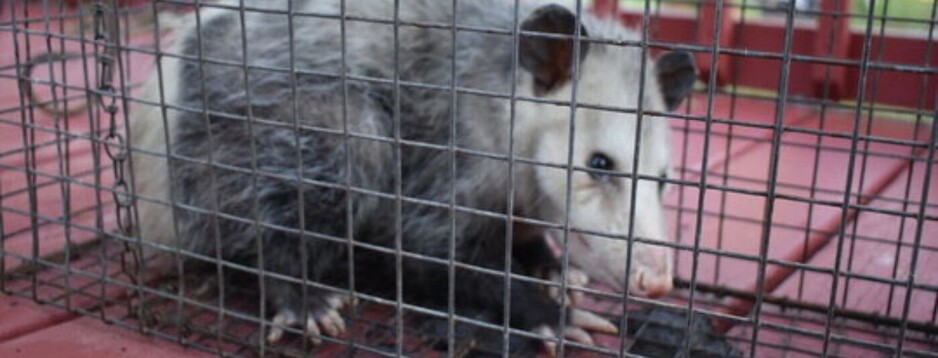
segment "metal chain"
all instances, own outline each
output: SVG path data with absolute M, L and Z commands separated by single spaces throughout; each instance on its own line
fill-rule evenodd
M 95 95 L 100 109 L 108 118 L 107 131 L 99 137 L 110 160 L 114 176 L 112 190 L 115 207 L 115 215 L 119 233 L 129 238 L 133 232 L 133 200 L 130 190 L 129 180 L 125 172 L 129 152 L 124 135 L 118 125 L 117 119 L 119 94 L 113 83 L 118 48 L 117 39 L 118 33 L 116 15 L 106 4 L 99 1 L 93 4 L 94 39 L 97 73 L 97 81 Z M 141 257 L 139 247 L 124 239 L 124 252 L 121 256 L 121 270 L 135 287 L 141 284 L 138 279 Z M 114 20 L 108 18 L 109 14 L 113 15 Z

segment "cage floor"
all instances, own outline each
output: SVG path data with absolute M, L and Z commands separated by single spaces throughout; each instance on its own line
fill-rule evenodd
M 915 220 L 921 205 L 925 216 L 938 216 L 938 177 L 932 176 L 929 192 L 922 193 L 925 175 L 924 147 L 913 149 L 902 141 L 928 139 L 928 126 L 916 128 L 913 121 L 863 117 L 859 134 L 870 140 L 851 141 L 855 111 L 787 103 L 783 114 L 785 133 L 774 139 L 776 100 L 713 95 L 713 123 L 674 120 L 674 155 L 681 179 L 696 183 L 704 179 L 711 188 L 702 193 L 690 184 L 668 194 L 671 229 L 680 244 L 689 245 L 677 257 L 677 273 L 685 286 L 663 301 L 686 308 L 691 280 L 699 287 L 693 304 L 715 320 L 735 349 L 761 357 L 814 356 L 826 348 L 832 356 L 891 356 L 893 347 L 901 342 L 907 355 L 938 356 L 936 309 L 938 305 L 938 220 Z M 120 247 L 86 246 L 102 228 L 113 227 L 113 215 L 106 208 L 111 197 L 97 192 L 95 181 L 108 176 L 95 174 L 97 160 L 88 141 L 76 136 L 66 148 L 69 167 L 64 170 L 60 133 L 87 134 L 92 121 L 83 113 L 59 122 L 41 110 L 28 111 L 34 152 L 25 149 L 23 123 L 20 110 L 0 111 L 0 189 L 2 214 L 4 293 L 0 295 L 0 357 L 68 355 L 73 356 L 203 356 L 209 352 L 246 353 L 237 343 L 257 338 L 256 325 L 244 319 L 230 327 L 201 331 L 186 324 L 171 324 L 140 334 L 120 280 L 109 281 L 103 277 L 119 277 Z M 385 346 L 392 316 L 378 309 L 365 310 L 352 340 Z M 4 75 L 0 79 L 0 109 L 20 108 L 16 81 Z M 133 54 L 131 76 L 140 80 L 150 67 L 151 59 Z M 611 315 L 622 310 L 616 303 L 588 299 L 588 308 Z M 773 139 L 779 140 L 775 192 L 767 191 L 773 154 Z M 708 96 L 697 93 L 688 107 L 691 114 L 707 114 Z M 192 303 L 188 313 L 205 327 L 214 327 L 213 318 Z M 909 293 L 902 281 L 914 273 L 909 263 L 913 252 L 918 254 L 915 285 Z M 847 178 L 852 176 L 849 211 L 841 209 Z M 615 350 L 620 344 L 617 337 L 597 337 L 598 344 Z M 768 198 L 774 197 L 770 226 L 763 226 Z M 45 39 L 38 36 L 21 37 L 39 49 L 45 48 Z M 341 342 L 324 347 L 325 352 L 349 354 Z M 16 63 L 13 51 L 0 52 L 0 64 Z M 34 190 L 28 189 L 26 168 L 36 169 Z M 0 35 L 0 48 L 14 48 L 11 35 Z M 58 261 L 67 241 L 72 254 L 64 264 Z M 760 306 L 746 292 L 766 291 Z M 152 41 L 152 35 L 141 32 L 131 43 Z M 832 275 L 823 269 L 840 270 L 834 295 Z M 757 259 L 767 241 L 765 265 Z M 165 298 L 154 305 L 172 305 L 173 299 Z M 922 238 L 917 251 L 912 248 L 915 236 Z M 837 313 L 825 309 L 833 302 L 839 308 Z M 47 261 L 30 264 L 38 256 Z M 62 180 L 62 171 L 74 179 Z M 821 138 L 811 131 L 823 131 Z
M 50 287 L 42 274 L 61 274 L 59 267 L 4 282 L 8 291 L 79 311 L 71 313 L 13 296 L 0 297 L 0 356 L 44 356 L 53 352 L 69 352 L 74 356 L 94 356 L 136 354 L 157 356 L 202 355 L 203 351 L 183 348 L 174 341 L 139 334 L 120 312 L 124 305 L 117 289 L 87 278 L 88 284 L 102 287 L 66 290 L 82 280 L 73 278 L 67 286 Z M 803 243 L 836 231 L 841 211 L 819 206 L 810 214 L 801 204 L 777 201 L 774 222 L 789 224 L 773 228 L 768 257 L 797 261 L 804 254 L 809 265 L 830 268 L 836 257 L 838 239 L 816 244 L 816 254 L 805 254 Z M 766 174 L 766 160 L 771 144 L 765 141 L 772 132 L 736 128 L 733 143 L 712 136 L 707 168 L 710 181 L 719 183 L 725 170 L 730 176 L 731 185 L 757 187 Z M 901 209 L 903 197 L 919 198 L 925 163 L 885 155 L 891 152 L 901 154 L 902 147 L 889 149 L 884 143 L 869 157 L 861 195 L 876 207 Z M 821 351 L 824 340 L 816 334 L 824 332 L 825 314 L 802 314 L 803 319 L 792 320 L 783 312 L 765 308 L 761 316 L 763 326 L 757 340 L 759 356 L 809 356 Z M 759 228 L 765 197 L 727 193 L 724 216 L 750 217 L 751 221 L 725 218 L 724 232 L 737 233 L 718 242 L 718 229 L 705 210 L 699 245 L 729 252 L 757 255 Z M 797 271 L 778 265 L 768 265 L 763 287 L 774 296 L 825 307 L 830 299 L 830 274 Z M 902 318 L 904 288 L 857 278 L 850 281 L 840 280 L 838 307 Z M 849 356 L 860 353 L 889 354 L 886 348 L 896 344 L 896 328 L 860 324 L 841 317 L 831 330 L 834 337 L 844 337 L 829 347 L 834 355 Z M 752 292 L 758 287 L 756 262 L 701 253 L 696 264 L 698 283 Z M 31 257 L 33 237 L 41 238 L 40 257 L 61 249 L 62 225 L 49 220 L 35 231 L 18 229 L 29 227 L 29 217 L 8 212 L 4 217 L 6 253 Z M 785 144 L 779 159 L 779 189 L 797 195 L 811 185 L 801 166 L 815 161 L 813 149 L 796 147 L 793 143 L 814 141 L 812 136 L 787 132 L 782 139 Z M 853 250 L 851 273 L 889 277 L 896 243 L 846 239 L 842 251 Z M 871 212 L 847 216 L 858 232 L 876 238 L 914 237 L 914 220 L 901 226 L 901 217 Z M 703 138 L 702 123 L 689 123 L 687 130 L 681 123 L 674 126 L 676 154 L 686 168 L 701 168 Z M 817 196 L 830 195 L 820 189 L 842 186 L 848 153 L 827 151 L 821 153 Z M 24 185 L 23 175 L 11 169 L 3 174 L 4 210 L 18 208 L 28 212 L 26 193 L 16 190 Z M 935 327 L 935 291 L 921 290 L 911 297 L 909 319 Z M 683 243 L 692 243 L 696 211 L 697 191 L 685 189 L 683 211 L 672 210 L 672 216 L 680 216 Z M 746 316 L 754 306 L 744 297 L 726 301 L 701 294 L 699 308 Z M 774 113 L 772 101 L 742 100 L 735 103 L 737 121 L 770 122 L 771 118 L 758 117 L 764 113 Z M 932 249 L 921 251 L 918 264 L 920 285 L 938 285 L 938 257 Z M 938 347 L 932 335 L 911 331 L 905 336 L 907 349 L 929 356 Z M 787 111 L 787 125 L 808 128 L 819 125 L 819 117 L 810 109 L 794 107 Z M 50 184 L 38 189 L 39 212 L 48 213 L 61 208 L 56 196 L 59 188 L 50 178 Z M 734 324 L 726 333 L 739 349 L 748 350 L 753 324 Z M 906 122 L 895 122 L 877 134 L 885 138 L 906 138 L 911 132 Z M 692 255 L 684 250 L 678 259 L 678 271 L 683 279 L 689 280 L 694 266 Z M 938 246 L 938 228 L 933 221 L 924 223 L 923 245 Z M 57 165 L 53 146 L 37 150 L 39 168 Z M 718 213 L 722 192 L 706 192 L 704 208 Z M 71 207 L 93 207 L 94 195 L 81 196 L 72 191 Z M 92 236 L 90 230 L 70 229 L 70 241 L 77 246 Z M 24 261 L 9 256 L 4 262 L 9 273 L 22 268 Z M 722 96 L 716 97 L 715 117 L 726 111 L 729 98 Z M 597 341 L 611 348 L 618 345 L 617 337 L 603 337 Z M 684 306 L 687 290 L 674 294 L 673 303 Z M 70 159 L 78 166 L 91 161 L 73 152 Z M 851 117 L 847 112 L 842 119 L 828 118 L 828 125 L 841 125 Z M 910 248 L 902 245 L 900 260 L 908 261 Z M 795 334 L 788 330 L 792 325 L 814 334 Z M 906 178 L 911 178 L 911 195 L 904 194 Z M 938 198 L 938 186 L 932 184 L 929 198 Z M 685 178 L 696 181 L 700 174 L 687 171 Z M 108 325 L 101 322 L 101 317 L 109 317 L 119 324 Z M 832 147 L 848 146 L 850 141 L 827 144 Z M 671 201 L 677 205 L 681 195 L 672 192 Z M 866 346 L 857 342 L 870 341 L 880 345 Z M 685 141 L 691 149 L 682 157 Z M 89 267 L 84 272 L 98 272 L 99 268 Z M 29 278 L 39 274 L 38 285 Z M 17 148 L 5 147 L 4 152 L 13 152 Z M 938 212 L 932 205 L 925 212 Z M 898 236 L 899 227 L 908 232 Z M 694 102 L 705 103 L 701 95 Z M 3 141 L 8 146 L 17 140 Z M 722 130 L 715 124 L 713 132 Z

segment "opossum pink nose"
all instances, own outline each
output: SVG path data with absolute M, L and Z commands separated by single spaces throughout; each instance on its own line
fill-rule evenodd
M 673 288 L 673 278 L 670 260 L 671 256 L 669 248 L 659 247 L 655 247 L 647 252 L 647 259 L 638 268 L 637 277 L 635 277 L 635 288 L 637 294 L 652 298 L 662 296 L 669 293 Z
M 637 282 L 637 293 L 650 298 L 656 298 L 670 293 L 673 288 L 672 277 L 670 273 L 660 273 L 645 271 L 639 275 Z

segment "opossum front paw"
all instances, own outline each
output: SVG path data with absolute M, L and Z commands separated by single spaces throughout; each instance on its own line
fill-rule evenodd
M 591 336 L 587 331 L 592 331 L 610 334 L 617 334 L 618 330 L 616 326 L 609 321 L 599 316 L 584 310 L 573 308 L 568 309 L 567 325 L 563 329 L 563 338 L 586 345 L 593 345 L 595 344 Z M 534 333 L 542 335 L 552 339 L 543 341 L 543 347 L 547 353 L 552 356 L 556 355 L 557 343 L 552 340 L 561 338 L 557 333 L 558 329 L 553 328 L 547 325 L 543 325 L 534 329 Z
M 571 266 L 567 269 L 566 282 L 567 290 L 565 303 L 571 307 L 582 301 L 583 292 L 570 288 L 581 288 L 586 286 L 589 282 L 589 278 L 584 271 L 578 269 Z M 561 270 L 558 268 L 549 271 L 547 279 L 559 283 L 563 276 Z M 547 293 L 559 303 L 561 300 L 560 286 L 550 286 Z
M 323 334 L 333 337 L 341 336 L 346 330 L 346 323 L 339 312 L 349 301 L 347 296 L 336 294 L 326 294 L 321 299 L 311 300 L 318 303 L 311 304 L 303 321 L 295 308 L 280 308 L 273 318 L 272 325 L 267 337 L 268 343 L 276 343 L 283 337 L 285 327 L 296 326 L 305 323 L 305 331 L 313 345 L 319 345 Z

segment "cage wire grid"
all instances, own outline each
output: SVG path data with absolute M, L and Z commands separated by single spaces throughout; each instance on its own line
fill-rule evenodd
M 595 334 L 596 347 L 559 339 L 562 355 L 643 356 L 636 346 L 666 347 L 653 356 L 737 355 L 746 356 L 938 356 L 938 281 L 933 280 L 938 244 L 938 209 L 931 185 L 936 143 L 936 98 L 929 92 L 938 71 L 932 59 L 937 6 L 925 20 L 874 14 L 875 4 L 891 0 L 871 0 L 867 12 L 843 8 L 844 1 L 820 1 L 818 8 L 782 10 L 782 51 L 743 48 L 747 34 L 738 30 L 727 36 L 723 18 L 732 17 L 739 26 L 763 21 L 746 10 L 773 10 L 762 1 L 644 1 L 638 10 L 641 41 L 613 41 L 572 35 L 574 47 L 593 43 L 637 47 L 648 53 L 679 49 L 712 59 L 731 58 L 729 79 L 719 79 L 721 61 L 697 62 L 703 75 L 694 94 L 674 113 L 657 113 L 643 108 L 642 100 L 628 108 L 577 102 L 577 85 L 568 101 L 556 101 L 507 93 L 464 87 L 454 81 L 445 85 L 407 81 L 396 70 L 393 79 L 296 68 L 292 52 L 289 69 L 236 62 L 170 52 L 162 45 L 172 34 L 173 21 L 203 22 L 196 8 L 214 8 L 245 13 L 281 14 L 290 24 L 297 18 L 331 19 L 340 23 L 344 45 L 347 21 L 388 25 L 398 45 L 398 30 L 409 27 L 448 31 L 454 43 L 459 32 L 519 37 L 517 1 L 514 30 L 477 27 L 439 23 L 389 19 L 300 12 L 290 3 L 285 10 L 184 0 L 163 0 L 140 4 L 114 0 L 81 1 L 0 2 L 0 32 L 7 50 L 0 58 L 0 122 L 3 138 L 0 191 L 0 289 L 6 295 L 22 297 L 209 352 L 225 355 L 427 355 L 510 354 L 500 349 L 514 338 L 539 335 L 454 314 L 454 284 L 446 288 L 450 310 L 436 311 L 403 302 L 401 267 L 403 258 L 446 264 L 452 282 L 456 268 L 511 278 L 504 283 L 527 282 L 581 292 L 590 311 L 613 320 L 621 328 L 618 336 Z M 572 148 L 565 164 L 405 139 L 397 127 L 391 138 L 354 132 L 348 126 L 348 87 L 357 82 L 394 87 L 393 114 L 399 116 L 402 87 L 448 92 L 454 107 L 460 94 L 487 97 L 510 102 L 511 133 L 518 101 L 570 107 L 570 132 L 576 132 L 576 108 L 636 114 L 640 126 L 646 117 L 670 117 L 675 148 L 675 177 L 663 178 L 618 172 L 605 174 L 632 179 L 632 194 L 639 180 L 664 182 L 672 186 L 665 207 L 674 241 L 661 242 L 632 235 L 616 235 L 575 227 L 569 221 L 551 222 L 457 205 L 455 186 L 447 203 L 403 196 L 400 157 L 403 146 L 445 151 L 453 158 L 450 173 L 455 176 L 457 155 L 472 156 L 506 162 L 511 174 L 518 165 L 546 166 L 566 171 L 566 193 L 572 191 L 572 174 L 597 170 L 573 164 Z M 355 240 L 350 227 L 342 238 L 263 222 L 258 219 L 134 194 L 132 173 L 120 170 L 129 151 L 146 152 L 127 140 L 126 128 L 133 125 L 135 105 L 170 111 L 219 116 L 253 125 L 274 126 L 341 136 L 346 150 L 353 139 L 391 144 L 397 156 L 394 193 L 267 172 L 178 156 L 171 158 L 261 178 L 297 181 L 299 187 L 324 187 L 396 201 L 397 246 L 389 248 Z M 449 210 L 450 244 L 455 240 L 456 213 L 468 213 L 564 231 L 564 240 L 572 233 L 605 236 L 634 243 L 668 246 L 675 250 L 675 293 L 656 299 L 641 298 L 593 284 L 581 287 L 456 262 L 453 243 L 445 260 L 401 249 L 401 206 L 405 203 Z M 397 267 L 396 298 L 383 298 L 356 291 L 354 260 L 349 268 L 349 291 L 329 286 L 305 277 L 291 277 L 160 244 L 141 241 L 130 228 L 139 220 L 134 203 L 146 202 L 345 245 L 350 251 L 369 250 L 394 255 Z M 298 75 L 313 75 L 342 81 L 343 123 L 341 130 L 307 126 L 295 118 L 289 123 L 198 108 L 139 98 L 134 94 L 159 57 L 242 69 L 246 80 L 250 69 L 289 74 L 294 94 Z M 196 279 L 180 264 L 165 272 L 152 269 L 155 261 L 177 256 L 214 263 L 217 273 L 237 271 L 347 294 L 350 290 L 359 303 L 344 313 L 350 329 L 341 337 L 322 336 L 323 345 L 315 348 L 293 327 L 286 343 L 270 344 L 263 338 L 273 323 L 264 297 L 265 280 L 224 286 L 218 279 Z M 834 39 L 818 55 L 796 50 L 801 22 L 824 17 L 863 19 L 859 59 L 837 57 Z M 924 25 L 925 57 L 913 63 L 886 59 L 889 21 Z M 710 43 L 663 40 L 653 36 L 674 4 L 692 7 L 693 38 L 721 39 Z M 874 102 L 891 73 L 916 76 L 915 106 L 882 106 Z M 771 94 L 749 91 L 742 87 L 745 60 L 770 61 L 780 74 Z M 805 64 L 824 68 L 819 97 L 794 94 L 793 71 Z M 836 101 L 838 68 L 858 71 L 851 85 L 861 100 Z M 872 248 L 890 258 L 883 272 L 865 271 Z M 731 237 L 743 229 L 756 231 L 755 245 L 739 247 Z M 576 13 L 621 3 L 610 1 L 574 1 Z M 791 179 L 791 152 L 803 153 L 810 163 L 800 163 L 799 180 Z M 732 351 L 714 352 L 699 348 L 706 340 L 723 339 Z M 846 160 L 842 175 L 831 179 L 831 160 Z M 758 175 L 739 169 L 754 162 L 768 163 Z M 457 323 L 475 327 L 474 336 L 458 335 Z M 420 324 L 425 317 L 444 319 L 445 327 Z M 772 251 L 782 239 L 791 250 L 780 255 Z M 508 207 L 514 206 L 514 180 L 509 180 Z M 740 271 L 755 271 L 755 280 L 742 282 Z M 784 218 L 793 211 L 805 213 L 800 221 Z M 241 26 L 242 52 L 247 53 L 245 26 Z M 569 256 L 562 254 L 563 272 L 570 272 Z M 506 247 L 510 248 L 514 232 L 508 226 Z M 352 218 L 351 200 L 346 201 L 346 218 Z M 505 320 L 512 308 L 505 293 Z M 455 137 L 456 111 L 449 116 Z M 877 227 L 896 223 L 896 231 Z M 348 54 L 342 45 L 342 68 Z

